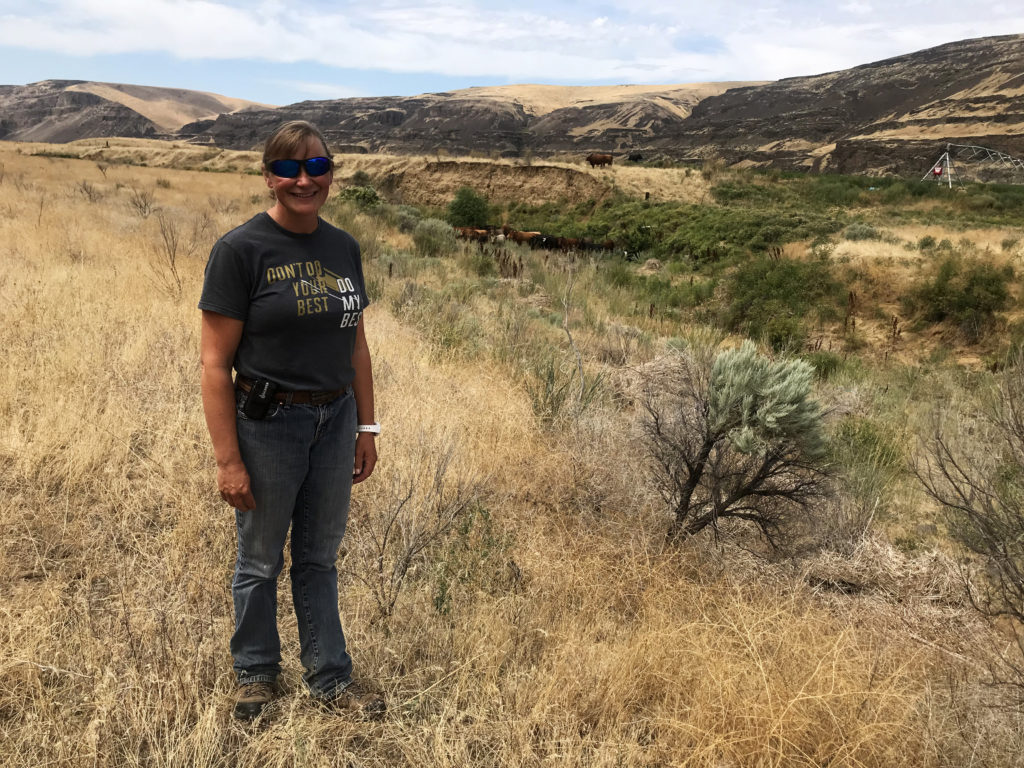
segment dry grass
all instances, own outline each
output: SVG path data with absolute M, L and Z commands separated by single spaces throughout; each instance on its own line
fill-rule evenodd
M 810 586 L 803 570 L 769 565 L 711 545 L 677 553 L 662 549 L 663 522 L 646 486 L 625 413 L 608 406 L 556 432 L 542 430 L 513 369 L 484 356 L 440 355 L 428 337 L 391 315 L 387 298 L 366 313 L 384 433 L 378 473 L 355 493 L 351 534 L 371 528 L 401 479 L 420 476 L 437 453 L 452 450 L 451 479 L 473 485 L 475 516 L 416 561 L 388 618 L 380 615 L 371 590 L 350 573 L 361 566 L 354 549 L 344 561 L 343 615 L 358 671 L 382 683 L 392 708 L 386 721 L 372 725 L 316 712 L 300 690 L 295 622 L 286 585 L 280 599 L 287 693 L 266 720 L 248 730 L 231 721 L 230 578 L 234 556 L 233 518 L 214 492 L 214 472 L 198 394 L 198 294 L 206 255 L 213 238 L 263 206 L 259 177 L 117 166 L 103 174 L 92 162 L 28 157 L 0 144 L 5 174 L 0 186 L 0 341 L 5 364 L 0 371 L 0 570 L 0 763 L 13 766 L 301 766 L 307 765 L 570 766 L 945 766 L 1010 764 L 1020 752 L 1020 720 L 1011 712 L 988 709 L 979 666 L 987 657 L 970 643 L 988 632 L 936 587 L 939 576 L 901 581 L 884 548 L 873 553 L 873 588 L 853 599 Z M 156 215 L 142 219 L 127 202 L 131 189 L 151 189 L 156 205 L 186 232 L 207 219 L 180 258 L 181 290 L 165 287 Z M 383 258 L 366 266 L 389 298 L 420 277 L 412 269 L 388 282 Z M 443 284 L 452 275 L 444 269 L 421 268 L 424 281 Z M 93 202 L 77 189 L 83 180 L 102 191 Z

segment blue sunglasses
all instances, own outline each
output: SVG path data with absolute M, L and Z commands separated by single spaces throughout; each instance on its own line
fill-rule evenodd
M 282 178 L 297 178 L 300 172 L 300 168 L 304 168 L 309 177 L 318 177 L 330 172 L 332 163 L 328 157 L 314 157 L 303 160 L 286 159 L 272 161 L 269 165 L 269 169 L 272 174 Z

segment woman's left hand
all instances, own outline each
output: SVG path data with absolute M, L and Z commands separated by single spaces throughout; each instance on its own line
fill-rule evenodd
M 369 477 L 373 471 L 377 460 L 377 456 L 374 433 L 362 432 L 357 435 L 355 450 L 355 461 L 353 479 L 353 484 L 361 482 Z

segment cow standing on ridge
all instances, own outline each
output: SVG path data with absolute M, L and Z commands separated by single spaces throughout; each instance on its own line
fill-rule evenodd
M 602 167 L 605 165 L 612 165 L 613 157 L 611 154 L 592 153 L 586 157 L 586 161 L 590 163 L 592 167 Z

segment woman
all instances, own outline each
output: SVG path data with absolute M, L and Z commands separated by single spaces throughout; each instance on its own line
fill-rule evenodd
M 291 586 L 298 623 L 304 679 L 312 697 L 325 705 L 379 716 L 385 710 L 382 698 L 352 682 L 352 667 L 339 617 L 336 557 L 345 529 L 352 484 L 370 477 L 376 462 L 373 381 L 362 313 L 367 303 L 358 244 L 350 235 L 318 218 L 333 181 L 333 160 L 321 133 L 309 123 L 294 120 L 279 127 L 264 146 L 263 175 L 275 201 L 270 208 L 222 237 L 211 251 L 199 307 L 202 311 L 201 357 L 203 406 L 217 464 L 217 481 L 221 497 L 235 508 L 238 551 L 232 587 L 236 628 L 230 644 L 238 685 L 234 715 L 247 721 L 260 715 L 276 693 L 281 657 L 276 621 L 277 578 L 283 566 L 283 546 L 291 526 Z

